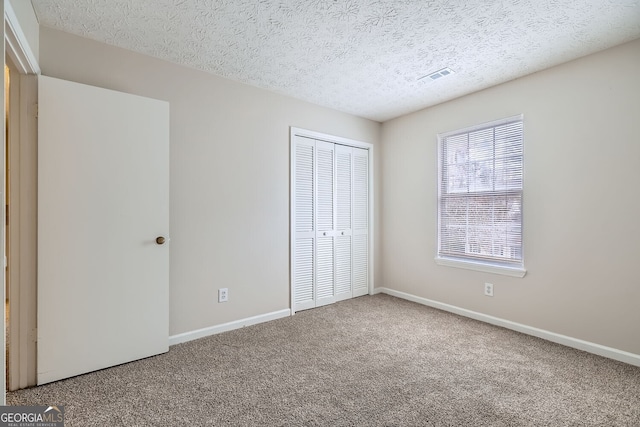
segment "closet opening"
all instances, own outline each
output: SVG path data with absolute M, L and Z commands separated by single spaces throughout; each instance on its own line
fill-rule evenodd
M 295 128 L 291 128 L 291 301 L 292 313 L 371 293 L 373 288 L 372 273 L 373 269 L 372 256 L 373 251 L 372 226 L 372 144 Z

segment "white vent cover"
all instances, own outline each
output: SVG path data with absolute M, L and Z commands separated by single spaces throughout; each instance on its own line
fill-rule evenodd
M 444 68 L 439 70 L 432 73 L 419 78 L 418 80 L 424 80 L 428 81 L 432 80 L 436 80 L 454 73 L 455 72 L 451 69 L 447 67 Z

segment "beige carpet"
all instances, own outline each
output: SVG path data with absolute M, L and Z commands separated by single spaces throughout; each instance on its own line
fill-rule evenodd
M 10 405 L 65 405 L 66 426 L 611 426 L 640 426 L 640 372 L 639 368 L 384 295 L 367 296 L 300 313 L 290 317 L 174 346 L 166 354 L 27 390 L 7 394 Z

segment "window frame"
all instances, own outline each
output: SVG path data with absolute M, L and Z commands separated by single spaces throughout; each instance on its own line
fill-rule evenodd
M 524 204 L 524 114 L 514 116 L 470 126 L 463 128 L 437 134 L 437 202 L 437 220 L 436 229 L 437 242 L 435 262 L 439 265 L 472 270 L 516 277 L 524 277 L 526 273 L 524 265 L 524 214 L 523 210 Z M 521 196 L 520 217 L 521 258 L 520 262 L 507 262 L 490 256 L 476 257 L 472 255 L 462 257 L 441 254 L 442 208 L 442 195 L 443 175 L 445 168 L 443 164 L 443 152 L 445 139 L 453 136 L 496 127 L 515 122 L 522 122 L 522 154 L 523 158 L 522 169 L 522 186 L 519 190 Z M 465 193 L 472 197 L 481 191 Z M 495 161 L 495 154 L 492 159 Z

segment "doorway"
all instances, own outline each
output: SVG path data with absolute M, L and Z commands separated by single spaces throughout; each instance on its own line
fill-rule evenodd
M 7 348 L 2 355 L 5 366 L 2 379 L 0 405 L 5 403 L 6 389 L 14 390 L 35 384 L 36 372 L 36 253 L 37 141 L 37 76 L 40 72 L 37 57 L 37 50 L 33 50 L 14 10 L 11 2 L 3 2 L 4 28 L 4 47 L 2 55 L 9 70 L 9 93 L 5 92 L 5 106 L 9 113 L 4 115 L 8 131 L 4 135 L 7 142 L 2 153 L 4 157 L 1 162 L 5 169 L 2 174 L 3 181 L 0 185 L 2 196 L 0 200 L 5 200 L 4 192 L 8 190 L 11 194 L 8 211 L 3 212 L 9 216 L 9 227 L 0 212 L 3 224 L 0 233 L 0 263 L 11 258 L 11 263 L 2 278 L 9 280 L 9 285 L 0 285 L 9 297 L 9 325 L 4 324 L 11 341 L 8 347 L 9 360 L 7 360 Z M 27 33 L 37 40 L 37 28 L 29 27 Z M 10 381 L 6 381 L 8 371 L 10 375 Z M 7 247 L 12 253 L 5 254 Z
M 5 252 L 6 256 L 5 271 L 5 306 L 6 338 L 5 361 L 6 390 L 15 390 L 35 385 L 36 381 L 36 232 L 37 162 L 36 131 L 37 83 L 35 75 L 28 75 L 20 71 L 8 55 L 5 59 L 5 168 Z
M 295 312 L 370 293 L 373 289 L 372 272 L 372 218 L 372 144 L 296 128 L 291 128 L 291 184 L 290 188 L 291 212 L 291 309 Z

